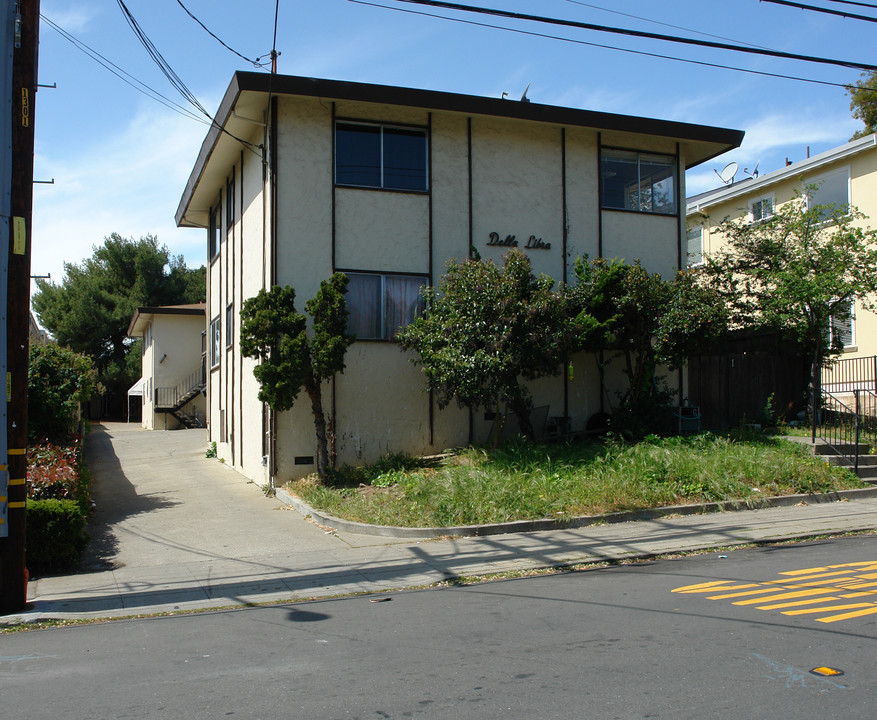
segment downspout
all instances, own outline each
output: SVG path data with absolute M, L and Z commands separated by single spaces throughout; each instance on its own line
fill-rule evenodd
M 277 204 L 277 191 L 278 133 L 277 121 L 278 117 L 278 106 L 277 97 L 273 96 L 270 101 L 270 143 L 269 166 L 270 198 L 270 230 L 269 234 L 270 250 L 270 288 L 277 284 L 277 227 L 278 223 Z M 276 411 L 271 409 L 269 415 L 270 436 L 269 443 L 269 458 L 268 462 L 269 474 L 269 485 L 274 489 L 277 470 L 276 449 L 277 440 L 276 433 Z

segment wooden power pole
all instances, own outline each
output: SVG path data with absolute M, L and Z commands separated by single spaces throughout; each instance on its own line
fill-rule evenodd
M 26 604 L 26 560 L 25 556 L 26 512 L 27 382 L 28 360 L 30 269 L 32 226 L 34 140 L 34 107 L 37 78 L 39 0 L 6 1 L 5 5 L 16 4 L 11 89 L 11 161 L 10 228 L 6 268 L 7 280 L 7 300 L 4 329 L 0 310 L 0 332 L 5 331 L 7 355 L 6 398 L 7 500 L 6 537 L 0 536 L 0 615 L 20 611 Z

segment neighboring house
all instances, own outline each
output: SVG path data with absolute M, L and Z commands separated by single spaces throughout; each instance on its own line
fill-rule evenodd
M 324 404 L 334 421 L 331 440 L 338 465 L 373 461 L 389 451 L 431 453 L 487 438 L 494 418 L 487 412 L 469 413 L 453 405 L 440 412 L 419 371 L 390 339 L 397 327 L 412 320 L 422 286 L 438 284 L 448 260 L 475 254 L 498 263 L 513 244 L 530 256 L 534 271 L 567 281 L 579 255 L 640 259 L 648 269 L 668 275 L 684 261 L 685 219 L 682 203 L 685 170 L 740 145 L 741 131 L 481 97 L 356 83 L 242 72 L 235 74 L 199 154 L 177 212 L 177 225 L 206 228 L 208 257 L 208 429 L 221 457 L 252 480 L 281 482 L 314 471 L 315 438 L 310 406 L 303 394 L 293 410 L 275 415 L 258 400 L 253 361 L 241 357 L 237 335 L 242 301 L 273 285 L 293 285 L 300 309 L 334 270 L 348 274 L 350 326 L 358 338 L 346 355 L 346 370 L 325 386 Z M 620 368 L 609 367 L 602 385 L 593 357 L 575 358 L 575 371 L 531 384 L 535 404 L 573 429 L 581 431 L 617 387 Z
M 750 179 L 745 179 L 687 199 L 688 232 L 687 239 L 689 264 L 698 264 L 704 255 L 718 250 L 725 239 L 718 227 L 725 218 L 736 219 L 743 218 L 754 223 L 770 217 L 776 209 L 810 186 L 819 188 L 808 197 L 815 204 L 830 204 L 855 207 L 867 217 L 855 223 L 863 227 L 877 225 L 877 135 L 871 134 L 809 158 L 789 164 L 778 170 Z M 840 368 L 855 369 L 857 376 L 867 376 L 873 390 L 875 378 L 874 357 L 877 353 L 877 314 L 863 309 L 860 303 L 851 304 L 851 317 L 834 322 L 830 332 L 839 334 L 845 349 L 842 358 L 846 360 L 858 359 L 856 363 L 841 363 Z M 828 369 L 825 375 L 829 386 L 847 381 L 829 377 L 839 371 Z
M 127 333 L 131 338 L 142 338 L 142 377 L 128 393 L 132 396 L 140 396 L 142 404 L 142 426 L 147 429 L 176 429 L 180 427 L 203 427 L 205 423 L 205 367 L 204 363 L 206 334 L 205 303 L 196 304 L 138 308 L 131 320 Z
M 29 343 L 31 346 L 36 345 L 46 345 L 50 342 L 48 333 L 39 326 L 34 316 L 32 310 L 29 314 Z

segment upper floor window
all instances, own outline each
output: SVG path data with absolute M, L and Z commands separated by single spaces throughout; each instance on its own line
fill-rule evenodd
M 427 191 L 427 133 L 424 129 L 360 123 L 338 122 L 336 126 L 335 161 L 335 182 L 339 185 L 419 192 Z
M 751 222 L 761 222 L 770 218 L 774 213 L 774 196 L 771 194 L 750 201 L 749 206 L 749 217 Z
M 687 234 L 687 260 L 686 265 L 690 267 L 703 264 L 703 238 L 704 230 L 703 225 L 698 224 L 688 229 Z
M 807 202 L 809 207 L 820 206 L 827 206 L 832 207 L 844 213 L 848 212 L 850 203 L 850 177 L 849 168 L 842 168 L 841 170 L 804 181 L 807 188 Z
M 231 232 L 234 223 L 235 213 L 235 183 L 233 178 L 227 182 L 226 193 L 226 232 Z
M 605 148 L 601 148 L 601 188 L 603 208 L 671 215 L 677 213 L 677 161 L 675 156 Z
M 208 260 L 212 260 L 217 255 L 221 240 L 221 203 L 217 201 L 217 206 L 211 210 L 208 232 Z
M 232 347 L 234 340 L 234 308 L 233 304 L 229 304 L 226 309 L 226 347 Z
M 376 339 L 391 339 L 399 328 L 409 324 L 422 312 L 424 305 L 421 292 L 428 280 L 422 276 L 369 274 L 363 273 L 346 273 L 349 279 L 347 294 L 348 322 L 348 331 L 361 340 Z

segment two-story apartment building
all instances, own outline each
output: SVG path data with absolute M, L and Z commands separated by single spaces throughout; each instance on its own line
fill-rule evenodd
M 141 361 L 142 375 L 137 388 L 142 405 L 142 426 L 148 430 L 204 426 L 206 405 L 202 392 L 206 382 L 206 373 L 203 363 L 202 347 L 205 342 L 205 321 L 206 303 L 152 307 L 139 307 L 131 319 L 127 333 L 129 337 L 141 339 Z
M 498 263 L 511 245 L 528 253 L 535 271 L 566 281 L 578 256 L 640 259 L 649 270 L 669 274 L 685 260 L 684 171 L 740 144 L 743 133 L 733 130 L 505 100 L 376 85 L 239 72 L 233 78 L 195 164 L 177 212 L 177 225 L 206 228 L 208 253 L 208 428 L 222 458 L 250 479 L 279 482 L 314 471 L 314 427 L 307 401 L 277 416 L 258 401 L 252 363 L 239 352 L 239 311 L 244 300 L 275 284 L 294 286 L 301 309 L 332 271 L 348 274 L 350 326 L 358 338 L 347 354 L 345 372 L 326 385 L 324 403 L 333 419 L 333 448 L 339 464 L 373 461 L 388 451 L 431 453 L 488 437 L 493 418 L 450 407 L 441 411 L 424 389 L 421 372 L 391 339 L 397 327 L 411 320 L 423 285 L 437 285 L 448 260 L 477 254 Z M 532 384 L 535 402 L 580 429 L 598 411 L 622 370 L 609 367 L 602 381 L 592 358 L 576 358 L 573 372 Z

